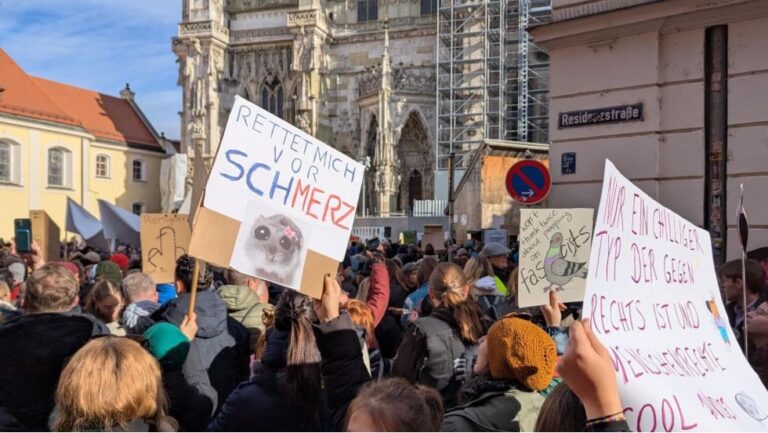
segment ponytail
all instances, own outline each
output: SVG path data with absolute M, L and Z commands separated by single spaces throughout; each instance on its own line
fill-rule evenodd
M 319 396 L 322 392 L 321 379 L 322 375 L 321 366 L 321 358 L 312 325 L 316 317 L 312 300 L 306 296 L 294 290 L 286 290 L 281 297 L 276 307 L 275 318 L 275 329 L 289 332 L 289 341 L 286 353 L 286 385 L 285 390 L 291 405 L 295 407 L 297 416 L 301 418 L 301 424 L 305 430 L 318 429 L 320 418 L 320 398 L 306 398 L 306 396 Z
M 476 344 L 484 332 L 482 321 L 483 312 L 479 305 L 467 296 L 467 282 L 462 269 L 457 265 L 450 263 L 441 263 L 434 270 L 429 280 L 430 290 L 441 302 L 453 312 L 454 317 L 458 324 L 462 340 L 468 344 Z

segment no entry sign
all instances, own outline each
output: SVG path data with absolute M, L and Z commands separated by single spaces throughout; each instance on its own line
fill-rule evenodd
M 523 160 L 514 164 L 507 173 L 505 184 L 508 192 L 513 199 L 528 205 L 536 204 L 544 200 L 548 196 L 551 186 L 551 179 L 547 167 L 539 161 L 533 160 Z

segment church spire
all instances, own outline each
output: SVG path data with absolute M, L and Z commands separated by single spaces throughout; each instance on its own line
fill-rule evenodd
M 384 45 L 381 57 L 379 104 L 379 122 L 378 147 L 375 157 L 374 165 L 378 178 L 377 192 L 379 213 L 383 216 L 388 216 L 393 207 L 398 183 L 397 173 L 398 165 L 394 153 L 392 112 L 391 105 L 392 84 L 391 79 L 391 63 L 389 55 L 388 13 L 384 20 Z

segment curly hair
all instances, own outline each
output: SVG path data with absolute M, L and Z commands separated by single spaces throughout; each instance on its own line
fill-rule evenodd
M 190 292 L 192 285 L 192 281 L 194 270 L 195 259 L 187 254 L 185 254 L 177 258 L 175 272 L 175 280 L 182 283 L 186 292 Z M 209 289 L 213 283 L 213 273 L 209 267 L 201 263 L 200 266 L 198 280 L 198 291 L 204 291 Z

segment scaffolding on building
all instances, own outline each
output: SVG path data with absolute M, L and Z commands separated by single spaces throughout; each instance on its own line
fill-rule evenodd
M 437 121 L 436 170 L 447 170 L 449 154 L 454 153 L 456 170 L 465 167 L 473 151 L 486 139 L 543 142 L 548 142 L 548 55 L 532 41 L 527 28 L 548 22 L 551 16 L 551 0 L 439 0 L 437 42 Z

